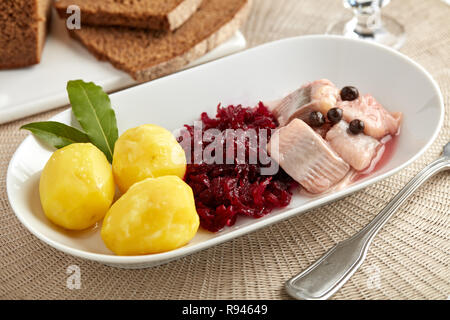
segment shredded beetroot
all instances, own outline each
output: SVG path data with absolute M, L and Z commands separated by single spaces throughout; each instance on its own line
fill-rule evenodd
M 269 166 L 261 163 L 259 157 L 257 164 L 249 164 L 248 155 L 259 150 L 260 143 L 256 151 L 245 141 L 246 162 L 242 164 L 236 164 L 236 152 L 234 156 L 235 164 L 209 164 L 202 162 L 195 164 L 188 164 L 185 180 L 193 190 L 197 211 L 200 217 L 202 227 L 213 232 L 220 231 L 223 227 L 234 225 L 238 215 L 260 218 L 275 209 L 287 206 L 290 202 L 292 196 L 291 189 L 296 183 L 280 168 L 276 174 L 271 176 L 261 175 L 261 168 Z M 205 113 L 200 114 L 203 125 L 203 134 L 206 130 L 214 128 L 223 132 L 227 129 L 240 129 L 244 130 L 253 129 L 257 132 L 261 129 L 275 129 L 278 125 L 276 120 L 267 108 L 260 102 L 258 106 L 251 108 L 245 108 L 240 105 L 224 107 L 218 106 L 216 118 L 211 118 Z M 187 125 L 178 140 L 187 153 L 191 152 L 191 162 L 194 162 L 194 127 Z M 212 142 L 200 141 L 202 151 Z M 182 144 L 186 135 L 191 138 L 190 145 Z M 223 147 L 225 160 L 225 142 L 223 138 L 221 142 Z M 270 136 L 270 130 L 268 130 L 268 140 Z M 235 143 L 243 143 L 239 141 Z

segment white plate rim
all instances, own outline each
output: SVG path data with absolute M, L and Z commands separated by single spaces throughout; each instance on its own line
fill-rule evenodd
M 355 192 L 363 189 L 395 174 L 415 161 L 427 150 L 436 139 L 442 127 L 445 113 L 443 96 L 438 84 L 427 70 L 409 57 L 391 48 L 374 43 L 332 35 L 309 35 L 286 38 L 267 43 L 196 67 L 127 89 L 117 92 L 111 95 L 118 95 L 127 93 L 127 91 L 138 87 L 151 85 L 157 81 L 166 81 L 182 73 L 193 72 L 199 68 L 204 68 L 218 62 L 222 62 L 240 55 L 284 42 L 293 41 L 297 39 L 338 39 L 342 41 L 358 42 L 364 45 L 377 47 L 401 58 L 421 71 L 432 84 L 439 100 L 439 122 L 428 142 L 410 159 L 392 170 L 378 176 L 336 192 L 334 198 L 326 201 L 322 199 L 314 200 L 299 207 L 293 208 L 279 215 L 267 216 L 265 221 L 257 220 L 251 224 L 244 227 L 191 246 L 183 247 L 167 252 L 155 254 L 132 256 L 121 256 L 88 252 L 61 244 L 48 238 L 36 230 L 19 214 L 11 195 L 10 177 L 12 168 L 20 149 L 26 141 L 33 138 L 31 135 L 24 139 L 15 152 L 9 163 L 6 182 L 8 199 L 12 209 L 19 220 L 32 234 L 45 243 L 58 250 L 77 257 L 85 259 L 113 265 L 154 264 L 162 263 L 194 253 L 249 233 L 308 211 L 338 200 Z M 67 111 L 56 114 L 52 119 Z

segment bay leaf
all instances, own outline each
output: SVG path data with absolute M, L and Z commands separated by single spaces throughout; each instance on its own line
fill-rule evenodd
M 111 163 L 112 161 L 115 143 L 118 138 L 118 131 L 115 113 L 111 106 L 110 99 L 100 86 L 98 86 L 91 82 L 88 83 L 81 80 L 68 81 L 67 89 L 73 113 L 92 143 L 98 147 L 106 156 Z
M 24 129 L 29 131 L 39 138 L 44 142 L 58 149 L 64 147 L 73 143 L 85 143 L 90 141 L 88 136 L 84 133 L 77 129 L 69 126 L 62 123 L 51 121 L 45 121 L 43 122 L 35 122 L 24 125 L 19 129 Z

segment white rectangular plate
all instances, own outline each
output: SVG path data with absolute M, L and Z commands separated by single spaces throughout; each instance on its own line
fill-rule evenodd
M 103 87 L 106 92 L 111 92 L 138 84 L 128 74 L 115 68 L 107 62 L 100 62 L 84 48 L 81 44 L 70 37 L 65 29 L 64 21 L 60 19 L 54 11 L 53 13 L 52 26 L 45 46 L 40 64 L 27 68 L 8 70 L 0 70 L 0 124 L 69 104 L 66 92 L 66 84 L 68 80 L 80 79 L 92 81 Z M 188 68 L 237 52 L 245 48 L 246 42 L 242 34 L 238 31 L 233 37 L 204 56 L 185 67 Z
M 106 248 L 101 239 L 99 229 L 78 233 L 66 232 L 47 221 L 40 206 L 38 188 L 39 176 L 52 151 L 30 135 L 19 147 L 10 163 L 7 178 L 7 191 L 11 205 L 17 216 L 26 227 L 38 237 L 52 246 L 67 253 L 87 259 L 122 267 L 135 268 L 157 265 L 209 247 L 344 197 L 393 174 L 416 159 L 434 140 L 442 124 L 444 111 L 442 96 L 435 82 L 425 70 L 408 58 L 390 49 L 365 42 L 330 36 L 310 36 L 283 40 L 268 44 L 148 83 L 110 95 L 116 112 L 120 131 L 146 123 L 152 123 L 174 130 L 199 118 L 201 112 L 206 111 L 213 116 L 218 103 L 252 106 L 259 102 L 279 99 L 308 81 L 327 77 L 339 87 L 354 85 L 363 93 L 372 93 L 388 110 L 404 112 L 404 120 L 396 149 L 390 161 L 376 173 L 338 192 L 312 197 L 304 197 L 296 193 L 289 206 L 258 219 L 239 217 L 236 224 L 217 233 L 211 233 L 200 229 L 194 239 L 186 246 L 166 253 L 132 257 L 116 256 Z M 70 109 L 56 116 L 53 120 L 69 123 L 73 121 Z

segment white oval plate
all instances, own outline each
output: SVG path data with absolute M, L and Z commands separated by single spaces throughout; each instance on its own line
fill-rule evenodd
M 38 187 L 40 173 L 52 152 L 32 136 L 27 137 L 19 147 L 11 160 L 7 175 L 7 190 L 10 203 L 20 221 L 38 238 L 63 252 L 86 259 L 126 268 L 149 267 L 167 262 L 248 233 L 346 196 L 395 173 L 419 157 L 434 140 L 442 124 L 444 112 L 443 99 L 437 84 L 423 68 L 405 56 L 393 50 L 366 42 L 331 36 L 308 36 L 287 39 L 266 44 L 241 53 L 111 95 L 111 99 L 116 112 L 120 131 L 146 123 L 154 123 L 174 130 L 197 119 L 204 110 L 213 115 L 219 102 L 226 104 L 240 104 L 252 106 L 259 101 L 269 101 L 281 98 L 304 83 L 315 79 L 328 78 L 338 86 L 353 85 L 358 87 L 362 93 L 372 93 L 388 110 L 404 112 L 404 121 L 396 150 L 388 163 L 373 175 L 335 193 L 309 198 L 296 194 L 287 208 L 276 211 L 260 219 L 238 218 L 236 225 L 217 233 L 210 233 L 201 229 L 189 244 L 179 249 L 164 253 L 140 256 L 116 256 L 106 248 L 101 239 L 99 229 L 75 233 L 64 231 L 51 223 L 45 218 L 40 205 Z M 51 119 L 69 124 L 73 119 L 68 109 Z

